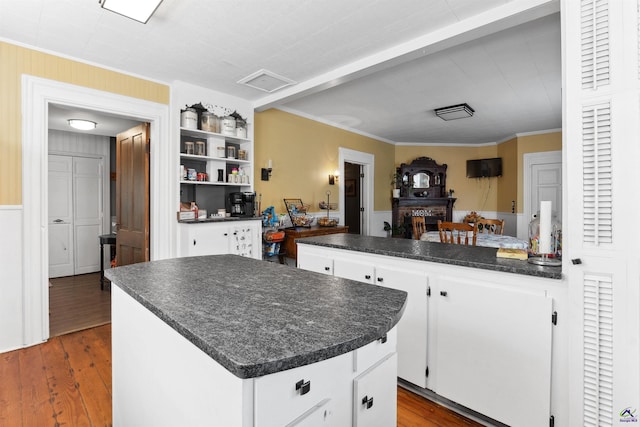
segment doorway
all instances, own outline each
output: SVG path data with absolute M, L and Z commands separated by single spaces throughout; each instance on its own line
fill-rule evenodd
M 362 185 L 361 181 L 363 176 L 361 165 L 348 162 L 344 162 L 344 167 L 344 210 L 345 219 L 344 224 L 349 227 L 349 234 L 361 234 L 363 213 L 362 198 Z
M 359 185 L 360 225 L 359 234 L 366 235 L 370 235 L 371 225 L 371 217 L 373 213 L 373 172 L 375 169 L 375 158 L 373 154 L 353 150 L 339 147 L 339 171 L 341 177 L 346 177 L 345 168 L 347 163 L 355 165 L 359 170 Z M 346 179 L 340 179 L 339 183 L 340 201 L 339 211 L 341 224 L 346 224 L 346 193 L 349 189 L 349 194 L 353 194 L 352 189 L 346 187 Z
M 48 108 L 49 104 L 68 105 L 139 120 L 151 123 L 150 138 L 158 143 L 158 149 L 150 153 L 150 191 L 153 195 L 150 206 L 151 232 L 150 251 L 154 259 L 172 257 L 175 253 L 174 245 L 176 230 L 175 218 L 171 215 L 177 194 L 176 185 L 172 175 L 165 172 L 171 169 L 173 156 L 169 139 L 169 106 L 135 98 L 25 75 L 22 80 L 23 95 L 22 152 L 23 170 L 28 170 L 29 174 L 24 174 L 22 182 L 23 218 L 22 227 L 23 245 L 22 285 L 23 289 L 22 320 L 22 336 L 23 346 L 41 342 L 49 338 L 48 237 L 48 213 L 47 202 L 48 174 L 46 169 L 48 150 Z M 169 191 L 158 189 L 174 189 Z
M 541 200 L 550 200 L 552 203 L 552 211 L 561 222 L 562 216 L 562 151 L 551 151 L 549 152 L 530 153 L 524 155 L 523 160 L 523 220 L 518 229 L 518 238 L 524 239 L 528 239 L 528 225 L 534 215 L 538 212 Z

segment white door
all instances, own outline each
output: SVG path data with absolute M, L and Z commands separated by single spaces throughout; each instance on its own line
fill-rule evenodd
M 48 200 L 49 254 L 49 278 L 60 277 L 74 274 L 73 236 L 72 177 L 72 158 L 67 156 L 49 155 L 48 160 L 49 189 Z
M 561 151 L 554 151 L 552 152 L 547 152 L 527 154 L 524 157 L 524 204 L 523 211 L 524 215 L 522 227 L 519 227 L 518 237 L 524 239 L 528 238 L 528 230 L 527 226 L 535 214 L 539 211 L 540 201 L 547 200 L 552 202 L 552 212 L 557 215 L 558 222 L 562 220 L 562 155 Z
M 102 202 L 102 160 L 95 158 L 73 157 L 73 164 L 74 225 L 75 274 L 84 274 L 100 270 L 100 256 L 98 235 L 102 234 L 103 213 Z

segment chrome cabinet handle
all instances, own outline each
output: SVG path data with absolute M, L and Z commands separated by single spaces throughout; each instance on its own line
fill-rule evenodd
M 310 390 L 310 381 L 306 381 L 306 383 L 304 379 L 298 381 L 295 386 L 295 389 L 299 391 L 301 396 L 302 395 L 307 394 Z
M 362 403 L 365 407 L 365 409 L 370 409 L 373 405 L 373 397 L 369 398 L 367 397 L 369 396 L 365 396 L 362 400 Z

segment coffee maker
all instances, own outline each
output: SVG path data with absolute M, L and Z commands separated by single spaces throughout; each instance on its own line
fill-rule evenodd
M 254 217 L 255 201 L 256 192 L 234 192 L 229 194 L 230 213 L 232 217 Z

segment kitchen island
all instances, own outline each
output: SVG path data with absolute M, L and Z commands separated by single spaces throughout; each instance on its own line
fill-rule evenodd
M 329 425 L 364 425 L 371 420 L 388 419 L 378 425 L 395 425 L 395 391 L 396 383 L 395 326 L 402 315 L 407 300 L 404 292 L 316 274 L 234 255 L 220 255 L 165 260 L 111 269 L 106 274 L 114 285 L 112 292 L 113 410 L 115 425 L 207 425 L 264 426 L 314 422 Z M 372 396 L 377 395 L 375 406 Z
M 496 248 L 479 247 L 404 239 L 338 234 L 297 240 L 299 268 L 324 274 L 402 290 L 408 293 L 407 307 L 397 327 L 398 376 L 414 391 L 447 399 L 504 424 L 535 427 L 547 424 L 552 415 L 558 425 L 567 425 L 568 378 L 568 320 L 567 287 L 560 267 L 541 267 L 519 260 L 496 258 Z

